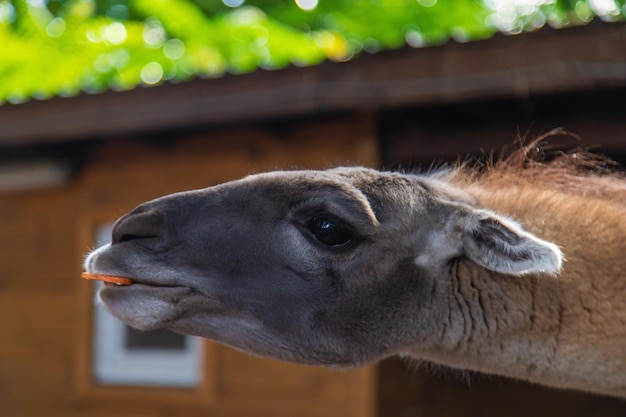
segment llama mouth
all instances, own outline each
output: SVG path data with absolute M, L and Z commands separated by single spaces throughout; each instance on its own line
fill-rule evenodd
M 184 285 L 168 284 L 162 284 L 151 282 L 140 281 L 133 278 L 128 278 L 132 280 L 132 284 L 128 285 L 122 285 L 115 283 L 107 282 L 103 282 L 104 286 L 106 287 L 119 288 L 123 288 L 133 286 L 149 287 L 156 288 L 188 288 Z
M 81 275 L 82 278 L 99 281 L 103 287 L 112 288 L 121 288 L 133 286 L 138 286 L 160 288 L 176 288 L 187 287 L 183 285 L 173 284 L 163 284 L 150 280 L 138 279 L 126 274 L 114 274 L 96 273 L 86 272 Z
M 173 279 L 166 283 L 158 281 L 152 278 L 143 277 L 118 271 L 105 272 L 99 270 L 97 271 L 93 268 L 87 268 L 87 274 L 110 276 L 124 278 L 130 280 L 131 284 L 121 284 L 114 282 L 101 281 L 100 291 L 109 293 L 122 294 L 126 293 L 130 294 L 139 292 L 143 293 L 147 292 L 152 294 L 156 291 L 162 291 L 166 293 L 181 291 L 189 292 L 187 294 L 195 294 L 207 298 L 213 298 L 213 297 L 196 288 L 184 284 Z
M 173 283 L 165 284 L 147 280 L 142 278 L 140 279 L 128 276 L 133 282 L 129 285 L 120 285 L 115 283 L 103 282 L 102 290 L 125 292 L 138 291 L 136 290 L 150 291 L 161 290 L 165 291 L 176 290 L 185 290 L 190 291 L 190 293 L 202 295 L 206 297 L 208 296 L 197 289 L 186 285 Z

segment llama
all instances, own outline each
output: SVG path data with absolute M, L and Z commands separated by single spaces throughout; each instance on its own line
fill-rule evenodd
M 546 163 L 527 158 L 536 145 L 531 144 L 502 162 L 482 170 L 462 166 L 421 175 L 379 171 L 357 167 L 312 171 L 281 171 L 259 174 L 209 188 L 173 194 L 143 204 L 116 222 L 111 243 L 93 251 L 84 262 L 87 272 L 130 277 L 135 284 L 128 286 L 105 285 L 99 295 L 111 314 L 139 329 L 165 328 L 181 333 L 202 336 L 253 354 L 299 363 L 335 367 L 356 367 L 397 354 L 454 367 L 521 379 L 550 386 L 626 397 L 626 182 L 620 173 L 597 173 L 603 165 L 586 153 L 570 153 Z

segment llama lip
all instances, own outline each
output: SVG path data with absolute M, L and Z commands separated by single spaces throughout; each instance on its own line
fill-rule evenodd
M 102 283 L 107 287 L 119 288 L 123 288 L 131 286 L 140 286 L 158 288 L 181 288 L 185 286 L 179 285 L 163 285 L 159 284 L 151 283 L 140 282 L 133 280 L 133 283 L 129 285 L 122 285 L 114 283 L 106 282 Z
M 141 278 L 136 278 L 129 275 L 126 275 L 123 277 L 133 282 L 130 284 L 119 284 L 116 282 L 112 282 L 102 281 L 104 286 L 112 288 L 122 288 L 134 286 L 138 286 L 158 288 L 178 288 L 185 287 L 184 285 L 174 284 L 164 284 Z
M 153 287 L 156 288 L 177 288 L 184 287 L 184 285 L 168 284 L 160 284 L 155 282 L 151 282 L 143 281 L 133 278 L 129 278 L 132 282 L 132 284 L 124 285 L 119 284 L 114 282 L 109 282 L 103 281 L 103 284 L 108 287 L 121 288 L 133 286 Z

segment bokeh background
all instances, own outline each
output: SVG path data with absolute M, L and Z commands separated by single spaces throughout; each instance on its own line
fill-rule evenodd
M 0 417 L 313 416 L 624 416 L 626 403 L 616 399 L 539 387 L 525 383 L 392 359 L 359 370 L 341 371 L 292 365 L 254 357 L 214 343 L 162 334 L 141 335 L 104 319 L 94 297 L 94 284 L 80 279 L 84 253 L 106 239 L 106 230 L 116 218 L 142 202 L 168 193 L 213 185 L 252 173 L 275 169 L 316 168 L 358 164 L 380 168 L 420 169 L 462 157 L 495 154 L 518 140 L 552 132 L 551 141 L 586 146 L 626 163 L 626 5 L 622 0 L 257 0 L 0 0 Z M 179 367 L 177 358 L 189 359 L 195 376 L 183 384 L 156 371 Z

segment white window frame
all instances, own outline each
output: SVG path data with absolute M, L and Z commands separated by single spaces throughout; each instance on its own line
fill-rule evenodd
M 106 309 L 101 301 L 97 300 L 94 310 L 93 354 L 92 373 L 96 383 L 104 385 L 120 385 L 193 388 L 201 384 L 203 365 L 203 344 L 200 338 L 192 336 L 185 336 L 185 349 L 166 349 L 160 348 L 141 349 L 137 348 L 127 349 L 126 344 L 126 337 L 127 325 L 113 317 Z M 105 244 L 110 241 L 112 225 L 108 224 L 97 227 L 95 239 L 97 246 Z

